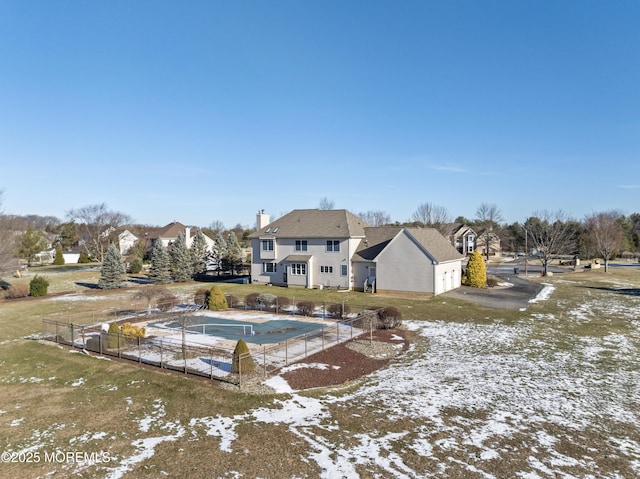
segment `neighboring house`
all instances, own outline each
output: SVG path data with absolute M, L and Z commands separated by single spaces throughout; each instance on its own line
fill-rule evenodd
M 484 230 L 480 232 L 476 240 L 476 250 L 480 253 L 486 258 L 487 256 L 487 247 L 486 245 L 488 237 L 489 249 L 489 256 L 501 257 L 502 253 L 501 246 L 501 241 L 498 235 L 490 231 L 486 234 Z
M 459 253 L 467 255 L 476 250 L 486 257 L 486 236 L 484 229 L 477 232 L 469 226 L 461 223 L 454 223 L 448 226 L 450 231 L 449 238 L 451 243 Z M 495 233 L 489 232 L 489 255 L 498 257 L 501 256 L 501 242 L 499 237 Z
M 370 227 L 359 218 L 346 210 L 295 210 L 270 224 L 268 215 L 259 211 L 257 219 L 258 230 L 252 237 L 252 261 L 251 272 L 252 282 L 312 288 L 332 287 L 352 290 L 420 292 L 438 294 L 460 286 L 463 259 L 440 233 L 431 228 Z
M 138 240 L 138 237 L 131 232 L 125 228 L 118 236 L 118 242 L 119 250 L 123 256 L 129 254 L 130 250 L 135 244 Z
M 186 226 L 179 222 L 175 221 L 161 228 L 155 228 L 145 233 L 148 243 L 147 248 L 150 252 L 157 241 L 161 241 L 164 246 L 168 247 L 176 240 L 179 233 L 182 233 L 185 237 L 187 247 L 190 248 L 199 228 Z M 215 247 L 215 241 L 204 233 L 204 236 L 208 251 L 213 251 Z
M 476 250 L 476 241 L 477 235 L 471 227 L 460 223 L 454 223 L 449 226 L 450 231 L 449 238 L 451 243 L 460 254 L 467 255 Z

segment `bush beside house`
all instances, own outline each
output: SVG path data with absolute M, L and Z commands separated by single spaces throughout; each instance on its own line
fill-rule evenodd
M 486 266 L 484 260 L 478 251 L 475 251 L 470 254 L 463 283 L 468 286 L 482 288 L 486 286 L 487 282 Z

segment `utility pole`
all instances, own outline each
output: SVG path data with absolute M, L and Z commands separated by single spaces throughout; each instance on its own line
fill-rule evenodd
M 525 233 L 525 254 L 524 258 L 525 268 L 525 277 L 526 277 L 528 272 L 527 269 L 528 246 L 528 232 L 526 228 L 525 229 L 524 224 L 521 226 Z

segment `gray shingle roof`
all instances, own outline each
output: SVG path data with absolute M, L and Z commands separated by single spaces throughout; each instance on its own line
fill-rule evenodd
M 278 238 L 335 238 L 364 237 L 364 228 L 368 226 L 363 220 L 347 210 L 333 210 L 303 209 L 301 210 L 294 210 L 259 230 L 251 237 L 270 236 Z
M 426 250 L 438 263 L 455 260 L 464 258 L 435 228 L 414 228 L 392 227 L 369 227 L 365 229 L 366 238 L 360 244 L 356 252 L 361 259 L 370 261 L 375 259 L 402 230 L 406 230 Z
M 448 261 L 458 260 L 465 258 L 452 245 L 447 239 L 434 228 L 407 228 L 408 232 L 418 240 L 423 247 L 440 263 Z

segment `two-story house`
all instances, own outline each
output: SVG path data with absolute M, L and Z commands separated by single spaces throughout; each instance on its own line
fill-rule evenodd
M 257 231 L 252 237 L 252 259 L 251 274 L 252 282 L 286 286 L 295 286 L 311 288 L 335 288 L 366 291 L 387 291 L 420 292 L 438 294 L 460 286 L 463 258 L 439 232 L 430 228 L 370 227 L 363 220 L 346 210 L 326 210 L 311 209 L 293 211 L 271 223 L 267 214 L 259 212 L 257 218 Z
M 351 259 L 364 235 L 365 223 L 359 218 L 346 210 L 327 210 L 310 209 L 306 210 L 295 210 L 271 223 L 268 215 L 260 212 L 257 218 L 258 231 L 252 237 L 252 261 L 251 272 L 252 282 L 258 282 L 286 286 L 317 287 L 333 287 L 345 289 L 352 289 L 352 270 Z
M 150 252 L 157 241 L 161 241 L 164 246 L 168 247 L 176 240 L 178 235 L 181 234 L 185 237 L 185 241 L 188 248 L 190 248 L 199 228 L 186 226 L 179 222 L 175 221 L 161 228 L 155 228 L 144 233 L 147 239 L 146 251 Z M 215 241 L 204 233 L 205 244 L 206 243 L 208 251 L 213 251 L 215 248 Z
M 450 233 L 449 237 L 452 245 L 457 249 L 459 253 L 467 255 L 477 250 L 484 256 L 487 256 L 487 238 L 489 245 L 489 256 L 497 257 L 501 256 L 501 242 L 499 236 L 490 231 L 480 230 L 477 232 L 469 226 L 461 223 L 455 223 L 450 225 Z

